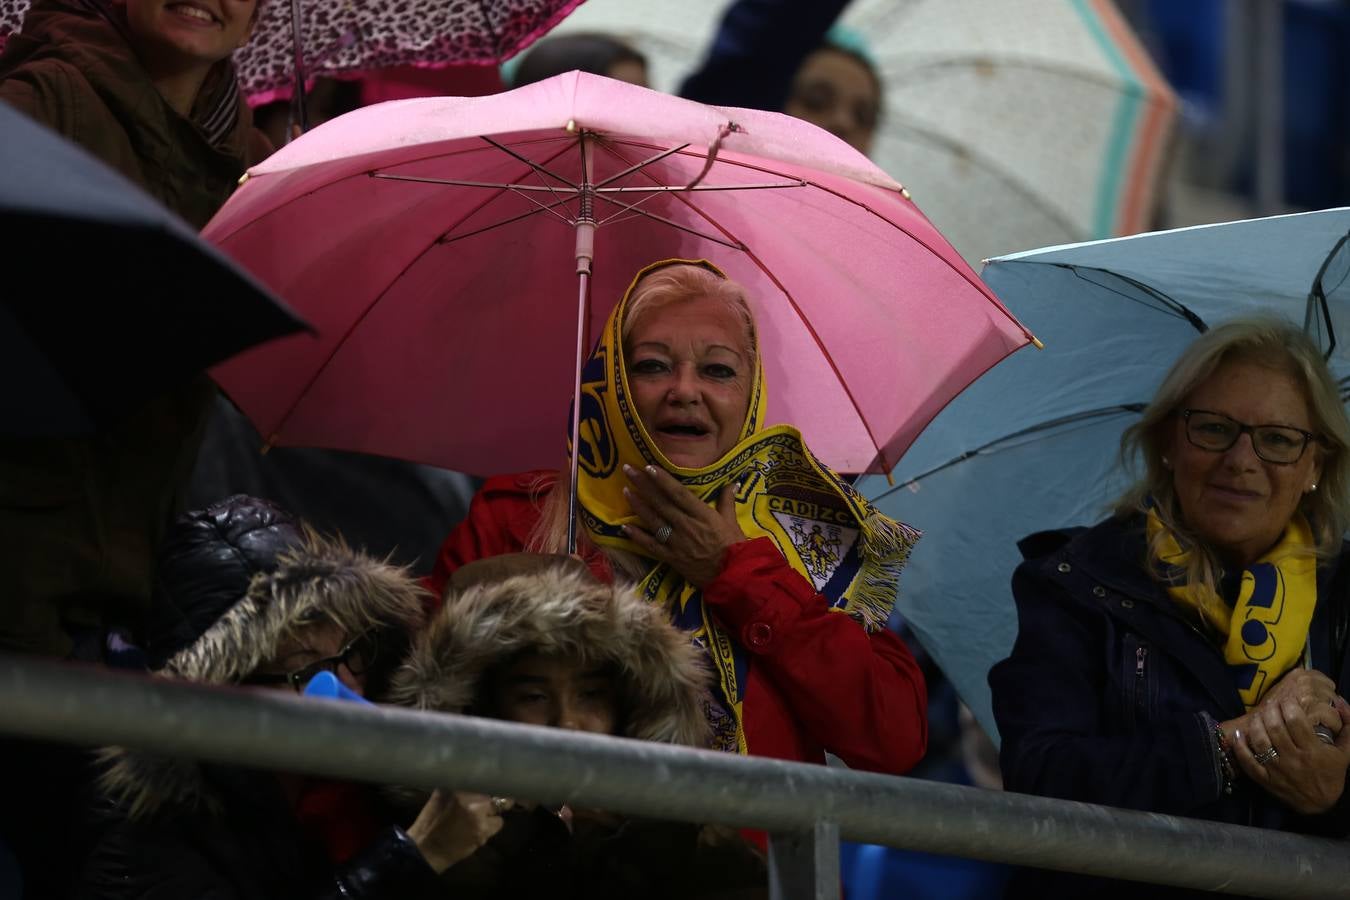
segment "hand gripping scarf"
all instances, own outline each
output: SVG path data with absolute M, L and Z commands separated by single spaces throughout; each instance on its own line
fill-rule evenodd
M 724 278 L 723 273 L 706 260 L 673 260 L 659 262 L 640 271 L 609 319 L 582 376 L 578 501 L 580 520 L 596 545 L 642 556 L 642 550 L 623 533 L 623 524 L 642 524 L 623 497 L 623 466 L 658 465 L 685 484 L 700 499 L 713 505 L 724 488 L 736 491 L 737 520 L 748 538 L 770 537 L 793 569 L 805 576 L 828 601 L 832 611 L 851 615 L 869 632 L 885 625 L 896 596 L 897 577 L 920 533 L 883 515 L 812 455 L 796 429 L 788 426 L 763 427 L 766 405 L 762 367 L 757 352 L 748 413 L 736 444 L 724 457 L 702 469 L 674 467 L 654 444 L 631 404 L 623 356 L 622 325 L 635 286 L 646 274 L 670 264 L 700 265 Z M 723 710 L 709 710 L 715 748 L 747 753 L 742 716 L 748 660 L 745 652 L 703 604 L 700 589 L 686 582 L 671 566 L 654 562 L 637 587 L 646 600 L 669 608 L 673 619 L 709 658 L 717 674 Z
M 1177 603 L 1196 610 L 1225 639 L 1224 656 L 1245 707 L 1250 710 L 1282 675 L 1297 665 L 1305 647 L 1316 602 L 1316 562 L 1312 552 L 1313 538 L 1309 524 L 1302 515 L 1296 515 L 1275 547 L 1243 571 L 1238 597 L 1232 609 L 1212 590 L 1199 585 L 1187 585 L 1181 579 L 1190 556 L 1165 527 L 1153 509 L 1149 509 L 1147 526 L 1149 539 L 1170 576 L 1167 592 Z M 1160 532 L 1164 533 L 1159 543 L 1152 540 Z

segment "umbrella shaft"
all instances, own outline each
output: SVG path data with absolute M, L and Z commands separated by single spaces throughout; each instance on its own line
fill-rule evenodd
M 582 257 L 578 256 L 579 289 L 577 322 L 576 361 L 571 422 L 571 445 L 568 510 L 568 554 L 577 553 L 577 495 L 580 445 L 579 438 L 582 369 L 585 362 L 585 342 L 588 313 L 588 297 L 590 273 L 590 258 L 586 256 L 584 269 L 582 267 Z M 594 226 L 583 224 L 578 227 L 578 245 L 581 241 L 580 231 L 588 230 L 593 237 Z
M 568 554 L 576 554 L 577 496 L 580 446 L 579 441 L 582 371 L 586 361 L 586 335 L 588 320 L 588 294 L 594 248 L 594 236 L 597 225 L 593 214 L 594 188 L 593 158 L 589 151 L 590 136 L 584 130 L 579 137 L 579 150 L 583 171 L 580 195 L 580 208 L 576 226 L 575 254 L 579 286 L 571 431 L 568 524 Z
M 302 133 L 308 130 L 308 121 L 305 91 L 305 77 L 303 65 L 303 42 L 301 13 L 299 0 L 291 0 L 292 30 L 295 77 L 294 97 L 295 113 L 295 121 Z

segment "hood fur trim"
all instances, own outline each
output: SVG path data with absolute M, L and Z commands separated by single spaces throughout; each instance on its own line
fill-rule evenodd
M 301 627 L 330 620 L 352 637 L 378 627 L 409 634 L 421 629 L 429 596 L 407 570 L 352 549 L 340 539 L 327 539 L 306 528 L 303 543 L 280 554 L 276 571 L 255 575 L 244 598 L 227 611 L 191 645 L 174 655 L 156 676 L 207 684 L 236 684 L 275 657 L 283 641 Z M 218 801 L 206 788 L 198 761 L 170 758 L 112 746 L 99 752 L 104 766 L 99 783 L 105 794 L 136 818 L 151 816 L 165 805 L 193 807 L 202 803 L 218 809 Z
M 599 582 L 587 573 L 553 568 L 541 572 L 477 584 L 448 594 L 443 608 L 415 640 L 407 661 L 394 676 L 389 700 L 416 709 L 462 713 L 472 705 L 485 672 L 524 651 L 578 656 L 588 664 L 603 663 L 616 666 L 625 706 L 624 737 L 703 747 L 709 742 L 705 709 L 712 679 L 703 659 L 686 634 L 670 623 L 663 610 L 644 602 L 634 590 Z

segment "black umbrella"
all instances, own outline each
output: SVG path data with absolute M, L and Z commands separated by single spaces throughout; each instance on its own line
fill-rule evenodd
M 0 304 L 0 434 L 36 436 L 87 433 L 107 425 L 161 392 L 257 343 L 310 327 L 278 299 L 159 203 L 85 151 L 0 102 Z

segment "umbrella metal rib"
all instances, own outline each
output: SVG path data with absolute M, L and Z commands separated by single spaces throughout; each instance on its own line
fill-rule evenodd
M 1168 312 L 1186 320 L 1200 333 L 1206 333 L 1208 326 L 1201 317 L 1188 307 L 1153 287 L 1121 273 L 1100 268 L 1061 263 L 1046 263 L 1069 271 L 1076 277 L 1104 290 L 1117 295 L 1131 302 L 1146 305 L 1139 298 L 1111 287 L 1106 283 L 1086 277 L 1085 272 L 1094 272 L 1115 278 L 1156 300 L 1164 308 L 1158 311 Z
M 1320 309 L 1322 320 L 1326 328 L 1327 344 L 1324 357 L 1329 360 L 1337 344 L 1324 282 L 1325 274 L 1331 263 L 1350 238 L 1350 232 L 1346 232 L 1336 243 L 1321 264 L 1309 292 L 1303 329 L 1311 335 L 1312 325 L 1315 320 L 1315 311 Z M 1339 281 L 1332 289 L 1333 292 L 1340 285 Z M 1342 275 L 1342 283 L 1346 276 Z
M 929 477 L 971 458 L 985 453 L 994 448 L 1015 440 L 1068 425 L 1077 424 L 1127 413 L 1132 414 L 1141 414 L 1148 404 L 1140 402 L 1134 402 L 1087 410 L 1052 419 L 997 438 L 980 446 L 964 452 L 945 462 L 889 488 L 872 498 L 874 502 L 890 495 L 903 488 L 907 488 Z
M 540 208 L 471 231 L 451 236 L 448 231 L 439 242 L 448 243 L 522 220 L 538 212 L 549 212 L 566 225 L 574 226 L 577 221 L 558 214 L 556 208 L 588 192 L 620 209 L 612 215 L 597 221 L 597 225 L 612 224 L 642 217 L 737 250 L 745 249 L 741 243 L 726 240 L 637 207 L 654 196 L 666 193 L 779 189 L 807 187 L 809 183 L 800 179 L 790 181 L 724 185 L 665 185 L 610 187 L 597 186 L 587 191 L 584 186 L 575 186 L 563 178 L 490 139 L 491 144 L 530 166 L 532 171 L 554 177 L 568 185 L 565 189 L 549 185 L 524 185 L 516 183 L 489 182 L 372 172 L 371 177 L 388 180 L 496 190 L 515 194 L 535 204 Z M 634 173 L 689 146 L 685 145 L 656 155 L 599 184 L 610 184 L 618 177 Z M 530 193 L 568 194 L 553 204 L 541 204 Z M 645 194 L 642 199 L 631 204 L 613 198 L 614 194 Z

